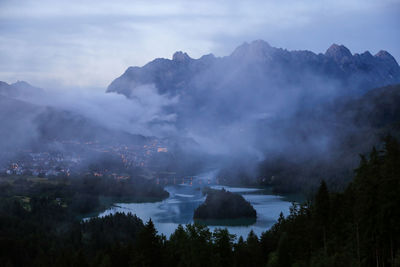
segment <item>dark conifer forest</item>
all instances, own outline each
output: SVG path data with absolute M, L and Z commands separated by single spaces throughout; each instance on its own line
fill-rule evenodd
M 400 163 L 400 143 L 392 137 L 387 137 L 382 148 L 375 148 L 367 155 L 362 155 L 354 179 L 343 192 L 331 192 L 323 180 L 313 198 L 303 203 L 292 205 L 289 216 L 281 216 L 275 225 L 260 236 L 255 235 L 252 231 L 247 237 L 237 237 L 231 234 L 225 229 L 218 229 L 212 232 L 204 225 L 192 224 L 179 226 L 169 238 L 159 234 L 151 220 L 144 222 L 134 215 L 118 213 L 100 218 L 82 221 L 76 217 L 77 211 L 61 205 L 44 189 L 39 198 L 33 193 L 29 210 L 22 205 L 23 201 L 3 195 L 1 200 L 0 221 L 0 261 L 3 266 L 399 266 L 400 262 Z

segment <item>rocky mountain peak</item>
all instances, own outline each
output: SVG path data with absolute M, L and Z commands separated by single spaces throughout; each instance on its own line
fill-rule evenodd
M 210 53 L 210 54 L 203 55 L 200 59 L 215 59 L 215 58 L 214 54 Z
M 172 59 L 174 61 L 182 62 L 190 60 L 191 58 L 188 54 L 181 51 L 178 51 L 174 53 Z
M 40 94 L 44 91 L 40 88 L 35 87 L 28 83 L 24 81 L 18 81 L 14 83 L 10 84 L 5 83 L 0 81 L 0 95 L 4 95 L 9 97 L 13 97 L 30 96 L 36 94 Z
M 270 49 L 272 48 L 269 43 L 263 40 L 259 39 L 260 40 L 255 40 L 251 42 L 249 46 L 253 49 L 257 50 L 259 49 L 261 50 Z
M 345 60 L 343 59 L 348 59 L 352 58 L 352 54 L 348 48 L 343 45 L 332 44 L 327 50 L 325 53 L 325 57 L 326 56 L 333 59 L 338 62 Z
M 397 63 L 395 59 L 391 54 L 384 50 L 380 50 L 375 56 L 376 57 L 387 61 L 396 62 L 397 65 Z
M 256 40 L 250 43 L 245 42 L 240 46 L 235 49 L 231 55 L 231 56 L 236 57 L 242 57 L 254 59 L 260 59 L 264 58 L 269 55 L 275 49 L 269 45 L 270 44 L 265 41 L 261 40 Z
M 28 83 L 24 81 L 19 81 L 19 80 L 11 85 L 16 86 L 22 86 L 31 87 L 33 86 Z
M 371 59 L 373 58 L 372 54 L 368 51 L 364 51 L 366 52 L 363 52 L 360 56 L 364 58 Z

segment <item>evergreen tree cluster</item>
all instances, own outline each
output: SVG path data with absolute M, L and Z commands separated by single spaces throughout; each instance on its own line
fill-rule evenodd
M 399 143 L 391 137 L 387 137 L 382 152 L 374 148 L 368 156 L 361 156 L 360 166 L 356 170 L 354 180 L 349 184 L 344 192 L 336 193 L 330 193 L 323 180 L 313 200 L 301 205 L 293 205 L 290 214 L 286 219 L 282 215 L 277 223 L 268 231 L 263 234 L 262 239 L 267 248 L 264 252 L 269 255 L 268 266 L 400 266 L 400 149 Z

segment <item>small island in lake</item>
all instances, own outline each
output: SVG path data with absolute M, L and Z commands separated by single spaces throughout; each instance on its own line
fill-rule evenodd
M 204 203 L 197 208 L 194 213 L 194 220 L 200 223 L 204 223 L 208 225 L 250 225 L 256 222 L 257 215 L 256 211 L 252 205 L 239 194 L 234 193 L 227 191 L 224 189 L 221 190 L 207 189 L 207 197 Z

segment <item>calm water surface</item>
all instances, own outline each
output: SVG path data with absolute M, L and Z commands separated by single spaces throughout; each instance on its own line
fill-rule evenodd
M 195 209 L 206 199 L 202 194 L 200 185 L 195 186 L 191 186 L 187 184 L 167 186 L 164 188 L 170 193 L 170 197 L 160 202 L 150 203 L 117 203 L 111 208 L 99 214 L 100 217 L 119 212 L 130 213 L 135 214 L 145 222 L 152 218 L 157 230 L 168 237 L 173 233 L 179 224 L 183 224 L 193 223 L 193 214 Z M 262 190 L 254 188 L 249 188 L 233 187 L 223 186 L 228 191 L 235 192 L 240 194 L 253 205 L 257 212 L 257 221 L 253 225 L 247 226 L 208 226 L 212 232 L 215 228 L 227 228 L 230 233 L 246 238 L 251 229 L 259 236 L 263 232 L 271 227 L 277 220 L 281 211 L 285 215 L 289 215 L 289 208 L 292 204 L 280 196 L 267 194 Z M 215 185 L 211 188 L 220 189 L 223 187 Z

